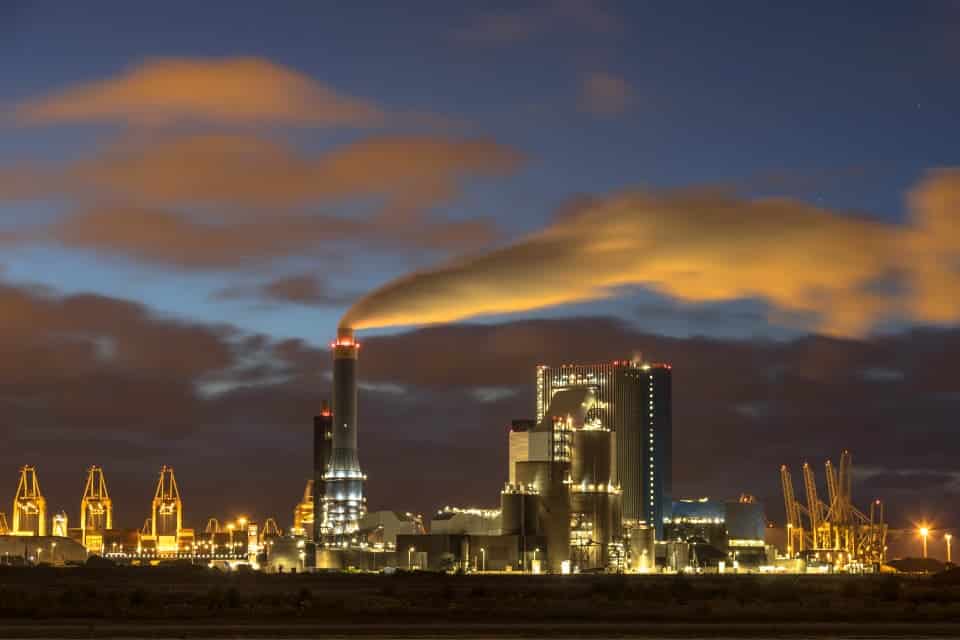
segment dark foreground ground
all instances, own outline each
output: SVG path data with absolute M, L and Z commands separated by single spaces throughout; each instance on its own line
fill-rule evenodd
M 293 575 L 225 574 L 203 569 L 154 567 L 92 569 L 0 568 L 0 637 L 283 637 L 352 636 L 384 637 L 439 636 L 482 637 L 648 637 L 919 636 L 960 637 L 960 572 L 921 577 L 867 576 L 726 576 L 698 577 L 636 576 L 455 576 L 426 574 L 374 575 Z

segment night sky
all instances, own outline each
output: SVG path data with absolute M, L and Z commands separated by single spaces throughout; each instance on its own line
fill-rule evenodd
M 674 485 L 679 496 L 756 494 L 780 518 L 779 464 L 821 463 L 849 447 L 856 467 L 855 502 L 882 497 L 895 526 L 928 520 L 941 527 L 960 524 L 960 421 L 960 158 L 958 154 L 960 3 L 949 0 L 856 3 L 680 2 L 241 2 L 0 2 L 0 512 L 13 496 L 18 466 L 34 463 L 51 507 L 76 518 L 86 466 L 103 464 L 121 526 L 141 526 L 162 464 L 175 466 L 190 524 L 243 513 L 288 524 L 310 471 L 312 418 L 330 391 L 329 343 L 342 317 L 361 330 L 361 452 L 370 507 L 429 512 L 445 504 L 495 506 L 506 475 L 506 425 L 534 412 L 534 365 L 644 356 L 674 364 Z

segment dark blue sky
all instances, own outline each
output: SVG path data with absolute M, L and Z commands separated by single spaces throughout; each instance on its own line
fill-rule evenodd
M 15 3 L 4 8 L 0 57 L 0 101 L 10 104 L 114 76 L 147 58 L 256 56 L 301 72 L 327 85 L 395 111 L 433 114 L 449 120 L 457 135 L 488 136 L 528 155 L 528 165 L 509 178 L 479 181 L 441 211 L 452 219 L 491 214 L 511 236 L 540 228 L 556 208 L 577 194 L 602 195 L 628 187 L 730 186 L 746 193 L 795 196 L 822 207 L 861 212 L 886 220 L 902 220 L 904 193 L 929 169 L 955 162 L 954 117 L 960 107 L 960 87 L 950 78 L 957 59 L 960 10 L 955 2 L 875 2 L 869 8 L 828 2 L 789 7 L 760 2 L 728 4 L 701 2 L 383 3 L 219 3 L 171 2 L 140 7 L 117 1 L 82 5 L 53 2 Z M 232 320 L 250 328 L 315 339 L 308 327 L 332 326 L 339 311 L 267 310 L 207 300 L 211 290 L 238 279 L 235 273 L 170 273 L 125 262 L 120 272 L 111 257 L 32 246 L 16 249 L 4 260 L 10 278 L 39 280 L 66 291 L 95 290 L 140 299 L 163 310 L 205 319 Z M 115 126 L 68 124 L 46 128 L 5 128 L 1 160 L 80 158 L 118 133 Z M 630 103 L 616 113 L 598 117 L 579 109 L 578 94 L 584 75 L 609 72 L 627 83 Z M 351 274 L 348 289 L 360 291 L 423 262 L 393 258 L 372 260 Z M 302 149 L 320 149 L 355 137 L 357 132 L 308 128 L 291 134 Z M 38 203 L 3 206 L 9 222 L 47 210 Z M 393 129 L 417 130 L 419 125 L 405 123 Z M 51 268 L 37 271 L 38 260 Z

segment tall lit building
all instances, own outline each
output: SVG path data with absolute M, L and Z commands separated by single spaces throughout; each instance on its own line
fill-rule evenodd
M 664 517 L 670 514 L 672 485 L 672 430 L 671 367 L 667 364 L 646 364 L 636 359 L 614 361 L 610 363 L 585 365 L 538 366 L 536 371 L 537 421 L 543 420 L 554 395 L 563 390 L 578 388 L 590 388 L 596 396 L 596 403 L 587 419 L 595 419 L 615 432 L 615 478 L 622 491 L 623 518 L 625 522 L 644 522 L 655 528 L 658 539 L 662 539 Z M 554 442 L 562 441 L 563 434 L 554 433 Z

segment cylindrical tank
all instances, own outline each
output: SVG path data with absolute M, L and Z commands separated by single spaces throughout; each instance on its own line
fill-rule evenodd
M 542 505 L 541 495 L 535 493 L 531 493 L 506 489 L 501 494 L 501 535 L 539 535 Z
M 630 565 L 632 570 L 640 572 L 654 571 L 655 567 L 655 529 L 646 525 L 636 525 L 630 529 Z
M 588 489 L 592 487 L 609 485 L 613 482 L 612 467 L 613 450 L 612 449 L 613 435 L 611 431 L 603 429 L 582 429 L 574 432 L 571 465 L 571 481 L 574 486 L 578 486 L 582 489 Z

